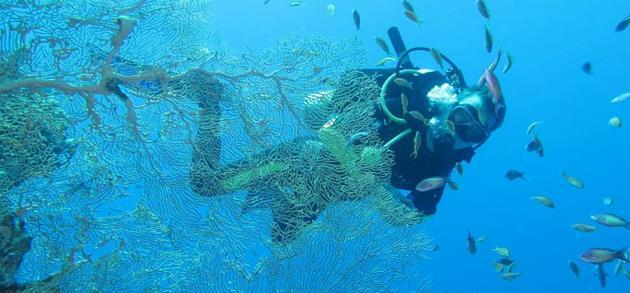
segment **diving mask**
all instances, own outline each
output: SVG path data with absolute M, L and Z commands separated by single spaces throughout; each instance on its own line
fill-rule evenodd
M 463 141 L 471 143 L 482 143 L 489 137 L 489 133 L 479 120 L 478 110 L 474 106 L 467 104 L 460 104 L 455 106 L 451 112 L 448 119 L 452 122 L 455 127 L 455 131 L 457 134 Z

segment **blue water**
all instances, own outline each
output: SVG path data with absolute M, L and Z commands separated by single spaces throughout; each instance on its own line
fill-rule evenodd
M 630 144 L 628 128 L 611 128 L 607 123 L 612 116 L 630 119 L 628 105 L 610 105 L 611 98 L 630 89 L 630 32 L 614 33 L 615 25 L 630 12 L 630 2 L 624 0 L 612 1 L 510 0 L 487 1 L 492 16 L 489 24 L 494 36 L 495 46 L 509 51 L 514 57 L 514 66 L 507 75 L 499 75 L 507 101 L 508 111 L 505 123 L 479 151 L 470 165 L 466 165 L 460 192 L 447 191 L 438 208 L 438 214 L 425 224 L 428 233 L 441 249 L 421 266 L 433 281 L 434 292 L 630 292 L 630 283 L 623 277 L 608 277 L 608 286 L 602 290 L 591 266 L 578 260 L 582 252 L 593 247 L 622 248 L 630 244 L 629 230 L 599 227 L 597 232 L 590 234 L 576 232 L 568 226 L 578 222 L 593 224 L 588 216 L 598 212 L 611 212 L 630 217 L 627 173 Z M 469 82 L 474 81 L 495 56 L 485 53 L 483 29 L 485 21 L 477 12 L 475 1 L 410 0 L 424 21 L 420 28 L 406 19 L 399 1 L 305 1 L 300 7 L 289 7 L 286 1 L 272 0 L 266 7 L 260 1 L 244 0 L 235 5 L 232 1 L 217 1 L 215 8 L 217 30 L 224 41 L 233 48 L 265 48 L 274 39 L 286 34 L 319 35 L 335 38 L 355 36 L 365 42 L 369 49 L 369 67 L 385 55 L 373 42 L 374 35 L 385 36 L 388 27 L 398 25 L 408 46 L 435 47 L 453 59 L 463 70 Z M 499 258 L 491 249 L 497 246 L 510 248 L 522 277 L 510 282 L 501 279 L 491 263 Z M 523 150 L 529 139 L 525 129 L 533 121 L 544 121 L 538 130 L 547 151 L 543 159 Z M 487 241 L 478 245 L 479 251 L 476 255 L 467 254 L 465 242 L 468 229 L 476 236 L 487 235 Z M 586 189 L 578 190 L 564 182 L 560 174 L 564 170 L 584 181 Z M 546 194 L 556 202 L 556 209 L 548 209 L 528 199 L 535 194 Z M 528 180 L 510 182 L 504 179 L 504 173 L 512 168 L 524 171 Z M 577 282 L 566 264 L 570 260 L 578 263 L 583 275 Z M 351 13 L 356 8 L 362 16 L 362 30 L 354 30 Z M 580 68 L 587 60 L 593 64 L 593 76 L 585 75 Z M 615 198 L 615 203 L 608 208 L 601 201 L 607 194 Z M 328 2 L 336 5 L 336 14 L 330 17 L 325 10 Z M 614 263 L 608 263 L 604 268 L 611 276 Z M 426 67 L 435 66 L 427 58 Z

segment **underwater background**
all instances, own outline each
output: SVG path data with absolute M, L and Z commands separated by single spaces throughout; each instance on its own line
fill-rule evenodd
M 491 16 L 489 21 L 480 16 L 474 0 L 410 0 L 422 22 L 419 26 L 405 17 L 400 1 L 334 1 L 302 0 L 295 6 L 284 0 L 217 0 L 207 5 L 192 5 L 168 21 L 196 25 L 195 18 L 209 18 L 204 27 L 174 29 L 166 34 L 156 33 L 163 18 L 142 13 L 153 24 L 149 30 L 135 29 L 130 40 L 144 44 L 120 53 L 135 61 L 131 74 L 144 65 L 167 64 L 155 56 L 186 55 L 178 50 L 196 42 L 226 56 L 264 53 L 258 63 L 263 65 L 280 39 L 314 37 L 351 45 L 322 45 L 342 57 L 365 52 L 364 58 L 345 60 L 331 76 L 353 67 L 371 67 L 386 54 L 374 43 L 374 36 L 386 37 L 387 28 L 397 25 L 408 48 L 418 46 L 437 48 L 460 67 L 471 84 L 496 57 L 497 47 L 513 55 L 514 64 L 507 74 L 499 73 L 508 109 L 505 122 L 478 151 L 470 164 L 464 164 L 464 175 L 451 175 L 461 189 L 445 191 L 436 215 L 411 229 L 375 224 L 369 238 L 343 242 L 334 254 L 327 250 L 331 240 L 312 234 L 299 250 L 277 252 L 257 240 L 268 237 L 269 214 L 263 213 L 244 218 L 238 217 L 241 197 L 202 198 L 192 194 L 186 184 L 188 163 L 190 148 L 183 143 L 172 146 L 168 139 L 157 145 L 138 144 L 124 122 L 130 122 L 124 104 L 115 101 L 96 109 L 104 113 L 101 123 L 112 127 L 97 136 L 89 125 L 94 117 L 86 114 L 83 96 L 59 97 L 67 113 L 77 115 L 71 135 L 86 144 L 62 171 L 7 191 L 16 209 L 31 198 L 34 202 L 26 216 L 33 235 L 33 251 L 26 255 L 17 280 L 24 284 L 67 269 L 66 258 L 88 259 L 88 265 L 69 270 L 53 285 L 64 291 L 143 292 L 174 291 L 226 292 L 231 291 L 326 292 L 416 291 L 441 292 L 630 292 L 630 282 L 624 272 L 613 277 L 614 262 L 604 264 L 608 283 L 602 289 L 594 266 L 580 261 L 580 254 L 592 248 L 622 249 L 630 245 L 629 229 L 599 226 L 589 218 L 596 213 L 612 213 L 630 219 L 628 188 L 630 138 L 628 128 L 608 125 L 612 116 L 630 120 L 630 104 L 610 104 L 611 99 L 630 90 L 630 31 L 615 32 L 615 26 L 630 13 L 629 0 L 594 1 L 533 0 L 529 1 L 486 0 Z M 177 128 L 195 119 L 182 113 L 180 123 L 167 130 L 161 113 L 177 113 L 178 98 L 170 98 L 163 104 L 134 92 L 140 132 L 149 142 L 157 136 L 158 128 L 176 133 Z M 493 264 L 501 258 L 493 248 L 508 247 L 520 276 L 510 281 L 502 279 Z M 344 214 L 348 225 L 338 231 L 351 231 L 361 224 L 353 223 L 353 215 L 366 204 L 320 218 L 326 232 Z M 541 120 L 536 130 L 545 147 L 544 158 L 526 151 L 528 125 Z M 239 74 L 257 62 L 241 61 L 210 66 L 213 71 Z M 352 264 L 353 253 L 381 250 L 396 249 L 364 263 Z M 29 68 L 45 74 L 31 76 L 58 79 L 78 73 L 72 70 L 55 75 L 56 68 Z M 487 239 L 477 244 L 478 252 L 472 256 L 465 247 L 468 233 Z M 436 68 L 435 62 L 428 55 L 416 54 L 413 58 L 416 67 Z M 486 23 L 494 36 L 495 49 L 489 54 L 484 47 L 484 27 Z M 106 46 L 83 54 L 104 57 L 110 36 L 94 34 Z M 584 181 L 585 189 L 576 189 L 562 178 L 563 171 Z M 553 199 L 556 208 L 549 209 L 529 198 L 541 194 Z M 113 5 L 107 2 L 89 1 L 96 7 L 82 12 L 95 15 Z M 597 226 L 597 232 L 583 233 L 569 227 L 577 222 Z M 525 180 L 508 181 L 504 176 L 511 168 L 525 172 Z M 80 199 L 71 200 L 57 195 L 83 187 Z M 18 38 L 3 36 L 3 52 L 14 50 L 8 47 Z M 352 17 L 353 9 L 361 14 L 361 30 L 356 30 Z M 182 72 L 203 62 L 173 66 L 173 72 Z M 567 262 L 577 263 L 582 274 L 577 281 Z M 101 178 L 105 169 L 117 174 L 113 183 Z M 169 46 L 168 41 L 191 35 L 181 44 Z M 83 164 L 80 160 L 97 161 L 112 168 Z M 134 162 L 134 157 L 153 157 L 156 162 Z M 74 256 L 76 243 L 82 243 L 83 257 Z M 224 145 L 245 145 L 226 136 Z M 242 87 L 262 86 L 270 81 L 255 81 Z M 183 103 L 183 112 L 196 112 L 194 106 Z M 254 273 L 262 262 L 266 265 L 258 279 Z M 593 66 L 589 75 L 582 68 L 587 61 Z M 57 17 L 65 18 L 72 12 L 61 9 Z M 68 42 L 86 49 L 90 42 Z M 360 214 L 354 220 L 359 221 L 376 216 Z M 603 203 L 605 196 L 615 199 L 611 206 Z M 373 288 L 368 280 L 387 286 Z M 102 13 L 115 20 L 117 12 Z M 46 234 L 46 241 L 38 240 L 38 233 Z M 157 10 L 168 16 L 169 7 Z M 187 137 L 172 134 L 182 143 Z M 108 34 L 117 27 L 106 24 Z M 329 12 L 329 3 L 335 6 L 334 14 Z M 320 90 L 308 83 L 304 88 Z M 95 230 L 84 234 L 87 225 Z M 290 121 L 277 123 L 286 128 Z M 157 181 L 154 173 L 165 175 Z

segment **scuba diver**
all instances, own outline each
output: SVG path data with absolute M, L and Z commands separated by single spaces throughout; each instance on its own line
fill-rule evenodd
M 393 156 L 389 182 L 382 182 L 395 189 L 409 191 L 408 195 L 396 198 L 399 202 L 425 216 L 434 215 L 445 188 L 444 184 L 430 188 L 419 188 L 420 183 L 430 178 L 440 178 L 446 181 L 454 167 L 462 161 L 470 162 L 477 148 L 485 143 L 492 132 L 499 128 L 505 116 L 505 105 L 497 79 L 492 72 L 497 62 L 487 69 L 477 86 L 468 87 L 459 68 L 447 57 L 438 53 L 451 67 L 444 75 L 437 71 L 415 68 L 408 57 L 411 52 L 432 50 L 418 47 L 407 50 L 397 29 L 393 27 L 388 31 L 390 39 L 399 59 L 396 69 L 362 69 L 357 71 L 374 78 L 381 88 L 380 99 L 374 107 L 373 118 L 377 122 L 374 129 L 381 141 L 386 142 Z M 321 195 L 324 199 L 295 204 L 285 196 L 276 195 L 289 193 L 299 197 L 299 191 L 272 182 L 283 180 L 283 176 L 292 176 L 301 180 L 311 180 L 312 185 L 322 184 L 317 178 L 309 177 L 307 167 L 290 170 L 273 160 L 297 156 L 306 149 L 328 162 L 334 161 L 343 166 L 344 155 L 337 154 L 335 149 L 327 149 L 311 138 L 300 138 L 281 145 L 250 158 L 223 166 L 218 162 L 222 144 L 218 134 L 221 109 L 217 100 L 224 88 L 216 79 L 212 84 L 216 96 L 200 101 L 200 126 L 194 147 L 190 175 L 191 190 L 200 195 L 211 196 L 225 194 L 241 190 L 248 190 L 247 201 L 251 194 L 274 193 L 271 207 L 273 212 L 272 239 L 275 243 L 290 243 L 298 237 L 304 227 L 315 221 L 323 209 L 333 201 L 331 196 Z M 353 82 L 343 82 L 352 74 L 347 74 L 341 78 L 335 91 L 353 90 L 340 88 Z M 340 185 L 348 174 L 328 172 L 327 176 L 336 176 Z M 255 190 L 249 188 L 262 185 L 270 187 Z M 339 194 L 336 200 L 345 200 L 344 194 Z M 332 124 L 332 120 L 325 123 L 323 129 Z M 333 94 L 330 99 L 334 100 L 338 95 Z M 326 192 L 335 192 L 329 188 Z

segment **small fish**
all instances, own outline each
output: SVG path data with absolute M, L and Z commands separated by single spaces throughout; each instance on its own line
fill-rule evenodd
M 537 135 L 534 135 L 534 137 L 526 146 L 526 151 L 530 152 L 534 152 L 538 153 L 539 156 L 542 157 L 544 156 L 544 148 L 542 144 L 542 143 Z
M 391 62 L 395 62 L 398 60 L 392 57 L 386 57 L 378 61 L 375 65 L 378 66 L 384 66 L 386 63 Z
M 578 231 L 587 233 L 594 232 L 596 231 L 596 227 L 590 225 L 578 223 L 574 224 L 573 223 L 570 227 Z
M 625 30 L 630 24 L 630 15 L 626 17 L 620 22 L 618 24 L 616 27 L 615 31 L 617 32 L 621 32 Z
M 379 47 L 387 54 L 391 54 L 389 47 L 384 39 L 380 37 L 376 36 L 375 39 L 376 42 Z
M 503 69 L 503 73 L 506 74 L 511 68 L 513 64 L 513 58 L 511 54 L 508 53 L 506 54 L 507 58 L 507 62 Z
M 597 266 L 598 272 L 598 276 L 600 283 L 600 284 L 603 289 L 606 285 L 606 277 L 607 275 L 604 270 L 602 264 L 598 264 Z
M 613 127 L 620 128 L 622 127 L 622 121 L 620 117 L 614 116 L 616 117 L 612 117 L 608 122 L 609 125 Z
M 415 12 L 410 10 L 406 10 L 404 13 L 407 18 L 411 21 L 417 24 L 421 24 L 422 20 L 419 18 Z
M 420 112 L 416 111 L 408 111 L 409 115 L 413 117 L 415 119 L 422 122 L 422 123 L 426 125 L 428 122 L 428 121 Z
M 494 265 L 495 271 L 499 273 L 503 273 L 503 272 L 505 269 L 505 265 L 502 264 L 498 262 L 495 262 Z
M 624 270 L 624 266 L 625 262 L 622 260 L 618 260 L 617 264 L 616 264 L 614 269 L 613 272 L 613 276 L 617 277 L 617 275 L 618 277 L 623 270 Z
M 592 64 L 589 62 L 585 62 L 582 66 L 582 71 L 588 75 L 591 75 L 592 73 Z
M 575 263 L 572 261 L 568 261 L 568 264 L 570 269 L 575 276 L 577 280 L 580 276 L 580 270 L 576 263 Z
M 327 7 L 327 12 L 330 16 L 334 16 L 334 15 L 336 12 L 336 8 L 334 4 L 328 4 Z
M 487 69 L 484 72 L 484 76 L 483 78 L 488 89 L 492 95 L 493 100 L 492 100 L 495 105 L 502 104 L 503 102 L 503 95 L 501 87 L 498 79 L 495 74 L 491 71 Z
M 500 62 L 501 58 L 503 54 L 503 50 L 500 49 L 498 52 L 497 56 L 493 62 L 488 66 L 487 70 L 494 73 L 494 72 L 498 66 Z M 485 81 L 485 76 L 484 78 L 484 83 Z
M 628 262 L 628 259 L 624 251 L 624 249 L 620 250 L 615 250 L 604 248 L 593 248 L 583 253 L 580 257 L 581 260 L 587 263 L 598 264 L 602 264 L 610 262 L 615 259 L 619 259 Z
M 562 172 L 561 175 L 567 183 L 568 183 L 572 186 L 579 189 L 584 189 L 585 187 L 584 183 L 580 180 L 577 178 L 570 175 L 565 172 Z
M 516 278 L 521 276 L 521 273 L 515 272 L 506 272 L 501 275 L 502 279 L 509 281 L 513 281 Z
M 488 236 L 484 235 L 479 237 L 476 239 L 476 242 L 480 243 L 484 243 L 486 241 L 487 237 Z
M 464 171 L 462 164 L 459 162 L 458 161 L 455 165 L 456 170 L 459 175 L 463 177 Z
M 271 1 L 269 0 L 265 0 L 264 3 L 265 6 L 267 4 Z
M 401 105 L 403 113 L 403 115 L 407 113 L 408 111 L 409 100 L 407 96 L 403 93 L 401 93 Z
M 527 134 L 529 135 L 533 135 L 531 134 L 535 133 L 535 130 L 537 127 L 538 126 L 544 122 L 538 121 L 537 121 L 530 124 L 527 129 Z
M 549 208 L 554 208 L 555 206 L 554 202 L 549 198 L 545 196 L 534 196 L 530 198 L 540 203 Z
M 620 216 L 613 214 L 609 213 L 605 213 L 603 214 L 599 214 L 591 215 L 591 219 L 600 224 L 609 227 L 624 227 L 628 229 L 630 229 L 630 222 L 629 222 Z
M 357 30 L 360 30 L 361 20 L 361 18 L 359 13 L 356 9 L 354 10 L 353 11 L 353 21 L 355 26 Z
M 603 204 L 607 206 L 612 206 L 614 202 L 614 201 L 613 197 L 609 196 L 607 196 L 602 199 Z
M 398 77 L 400 78 L 394 78 L 394 83 L 402 87 L 409 88 L 407 89 L 414 90 L 412 84 L 408 81 L 406 79 Z
M 516 263 L 512 260 L 508 258 L 503 258 L 493 264 L 495 264 L 495 270 L 500 273 L 503 273 L 506 269 L 509 271 L 511 271 L 515 264 Z
M 443 61 L 441 53 L 437 50 L 439 49 L 431 48 L 430 51 L 430 53 L 433 59 L 438 65 L 441 68 L 439 69 L 443 69 Z
M 503 257 L 509 258 L 511 254 L 510 250 L 508 248 L 500 247 L 496 247 L 492 250 L 495 252 L 499 255 Z
M 459 189 L 459 185 L 456 183 L 452 181 L 447 181 L 447 186 L 451 189 L 455 191 L 458 191 Z
M 470 231 L 468 231 L 467 242 L 467 249 L 470 254 L 475 254 L 477 251 L 476 242 L 473 236 Z
M 421 181 L 421 182 L 417 184 L 416 189 L 417 191 L 424 192 L 429 191 L 440 188 L 446 185 L 448 180 L 446 178 L 440 177 L 431 177 Z
M 506 266 L 510 266 L 514 264 L 515 262 L 512 260 L 508 258 L 503 258 L 497 262 L 500 263 Z
M 348 140 L 348 141 L 347 145 L 350 146 L 355 145 L 359 145 L 363 143 L 365 138 L 369 136 L 369 133 L 364 131 L 360 132 L 358 132 L 352 135 Z
M 505 176 L 508 180 L 512 181 L 518 179 L 526 180 L 523 172 L 517 170 L 511 169 L 506 172 Z
M 477 7 L 479 11 L 479 12 L 484 18 L 489 19 L 490 17 L 490 15 L 488 11 L 487 5 L 486 5 L 484 0 L 477 0 Z
M 611 103 L 621 103 L 626 101 L 630 99 L 630 92 L 629 92 L 622 94 L 618 96 L 617 96 L 611 100 Z
M 319 78 L 319 82 L 326 85 L 331 86 L 335 86 L 336 84 L 336 82 L 330 77 L 324 77 L 320 79 Z
M 411 11 L 413 12 L 415 11 L 411 3 L 406 0 L 403 0 L 402 4 L 404 9 L 407 11 Z
M 488 26 L 486 24 L 485 29 L 485 46 L 488 53 L 489 53 L 492 51 L 493 47 L 493 39 L 492 35 Z
M 416 131 L 413 141 L 414 146 L 413 147 L 413 153 L 410 155 L 415 159 L 417 159 L 418 153 L 422 145 L 422 140 L 421 133 L 420 131 Z
M 289 3 L 289 6 L 294 7 L 299 6 L 303 3 L 300 1 L 293 1 Z

